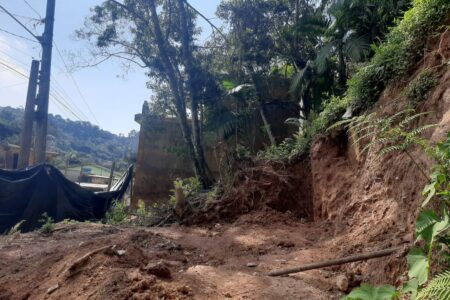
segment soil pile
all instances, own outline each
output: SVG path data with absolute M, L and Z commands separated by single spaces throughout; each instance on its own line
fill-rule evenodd
M 307 272 L 293 277 L 275 278 L 265 276 L 271 270 L 328 258 L 331 254 L 327 231 L 316 225 L 299 223 L 294 216 L 267 209 L 243 216 L 233 224 L 216 223 L 208 227 L 194 227 L 174 226 L 154 229 L 122 228 L 87 223 L 71 224 L 58 224 L 57 230 L 50 236 L 44 236 L 37 233 L 17 234 L 0 238 L 0 299 L 228 299 L 337 299 L 340 294 L 334 286 L 333 278 L 335 274 L 332 270 Z

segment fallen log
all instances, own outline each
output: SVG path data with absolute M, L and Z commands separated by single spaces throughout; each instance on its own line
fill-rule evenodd
M 275 271 L 270 272 L 268 275 L 273 277 L 278 276 L 289 275 L 287 274 L 297 273 L 309 270 L 322 268 L 337 265 L 353 262 L 360 261 L 387 256 L 399 251 L 406 250 L 405 246 L 400 247 L 392 248 L 374 252 L 350 256 L 331 260 L 315 263 L 309 264 L 302 266 L 291 268 L 283 269 Z

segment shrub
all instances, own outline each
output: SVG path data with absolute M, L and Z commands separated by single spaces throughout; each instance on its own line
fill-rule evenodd
M 387 37 L 387 41 L 375 49 L 375 54 L 370 63 L 366 66 L 360 69 L 349 81 L 347 95 L 341 100 L 352 106 L 353 110 L 360 111 L 368 108 L 376 102 L 386 85 L 393 80 L 398 79 L 407 74 L 417 61 L 423 55 L 427 39 L 438 31 L 440 26 L 447 17 L 450 12 L 450 1 L 446 0 L 415 0 L 412 8 L 405 13 L 404 17 L 397 26 L 393 28 Z
M 119 201 L 116 201 L 112 206 L 110 210 L 106 213 L 106 223 L 112 225 L 118 225 L 124 223 L 128 216 L 127 209 L 124 203 Z
M 416 107 L 420 103 L 427 99 L 429 95 L 431 90 L 438 84 L 438 80 L 436 75 L 430 69 L 426 69 L 421 72 L 419 76 L 406 87 L 403 93 L 406 97 L 411 107 Z
M 197 177 L 189 177 L 191 178 L 182 179 L 178 179 L 174 181 L 174 187 L 176 188 L 180 188 L 182 189 L 185 196 L 185 197 L 189 197 L 193 196 L 197 194 L 201 191 L 202 187 L 202 185 L 199 178 Z M 169 202 L 174 205 L 175 205 L 176 201 L 175 193 L 175 189 L 172 189 L 170 197 Z
M 46 212 L 42 214 L 42 218 L 38 221 L 43 224 L 39 230 L 40 233 L 45 234 L 49 234 L 53 232 L 54 230 L 54 226 L 55 224 L 53 218 L 51 218 Z

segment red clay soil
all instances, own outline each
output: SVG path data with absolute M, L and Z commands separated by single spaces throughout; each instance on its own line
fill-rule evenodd
M 232 224 L 213 223 L 210 228 L 175 226 L 160 228 L 115 227 L 90 223 L 68 224 L 58 224 L 56 232 L 49 236 L 33 233 L 4 236 L 0 238 L 0 299 L 196 299 L 337 299 L 342 295 L 335 286 L 336 273 L 331 269 L 309 271 L 288 277 L 269 277 L 265 275 L 270 271 L 335 257 L 335 243 L 331 243 L 326 224 L 302 223 L 290 214 L 266 209 L 240 217 Z M 167 279 L 167 268 L 172 277 Z
M 113 227 L 95 224 L 61 225 L 50 237 L 32 233 L 0 237 L 0 299 L 218 299 L 338 299 L 342 294 L 336 288 L 336 278 L 343 274 L 350 278 L 350 286 L 363 281 L 375 283 L 400 283 L 405 270 L 405 258 L 393 256 L 275 278 L 266 276 L 269 271 L 374 250 L 379 250 L 411 242 L 413 237 L 415 219 L 422 200 L 421 192 L 426 181 L 406 155 L 394 153 L 379 160 L 373 151 L 366 154 L 359 153 L 360 149 L 347 140 L 344 132 L 317 139 L 312 146 L 310 161 L 289 167 L 284 174 L 292 179 L 287 181 L 271 173 L 275 168 L 242 172 L 244 185 L 249 184 L 248 189 L 236 184 L 234 197 L 229 198 L 225 206 L 231 209 L 246 207 L 251 211 L 228 223 L 215 221 L 204 226 L 174 226 L 162 228 Z M 374 109 L 379 113 L 391 114 L 405 108 L 406 101 L 401 90 L 424 68 L 433 68 L 440 76 L 440 82 L 426 101 L 420 105 L 419 110 L 435 112 L 418 120 L 419 125 L 434 123 L 439 125 L 426 134 L 433 141 L 439 141 L 450 129 L 450 71 L 447 64 L 442 66 L 442 57 L 450 59 L 450 33 L 435 44 L 435 52 L 430 52 L 418 65 L 414 76 L 387 88 Z M 418 149 L 413 149 L 413 155 L 426 168 L 431 168 L 432 162 Z M 249 179 L 256 178 L 263 186 L 255 187 Z M 309 222 L 298 218 L 299 214 L 308 217 Z M 262 188 L 264 193 L 256 194 Z
M 357 146 L 346 139 L 345 133 L 340 132 L 332 136 L 322 137 L 316 140 L 311 149 L 311 166 L 313 175 L 314 207 L 314 217 L 316 221 L 329 222 L 332 226 L 331 231 L 336 241 L 341 239 L 339 254 L 346 255 L 361 251 L 383 249 L 413 241 L 415 222 L 419 208 L 423 200 L 422 191 L 427 181 L 406 154 L 392 153 L 380 159 L 376 154 L 375 149 L 367 154 L 360 153 L 364 145 Z M 402 92 L 407 84 L 419 76 L 420 72 L 427 68 L 435 72 L 439 79 L 439 83 L 431 92 L 427 100 L 419 105 L 418 111 L 432 113 L 419 119 L 416 125 L 437 124 L 435 128 L 427 131 L 423 136 L 434 142 L 444 139 L 450 130 L 450 71 L 448 62 L 443 64 L 443 57 L 450 60 L 450 35 L 447 31 L 429 47 L 437 50 L 430 51 L 417 66 L 413 76 L 388 87 L 372 110 L 382 115 L 391 115 L 406 108 L 407 102 Z M 406 261 L 392 256 L 385 259 L 349 264 L 340 268 L 344 272 L 362 276 L 363 281 L 379 284 L 386 283 L 400 284 L 406 269 Z M 433 163 L 420 148 L 411 149 L 412 154 L 424 169 L 431 171 Z

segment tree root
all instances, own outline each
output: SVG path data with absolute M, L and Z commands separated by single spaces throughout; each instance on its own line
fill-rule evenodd
M 69 278 L 80 272 L 80 270 L 83 266 L 87 264 L 90 258 L 95 255 L 103 252 L 109 249 L 113 249 L 111 245 L 109 245 L 94 250 L 89 252 L 80 258 L 75 261 L 66 271 L 66 277 Z

